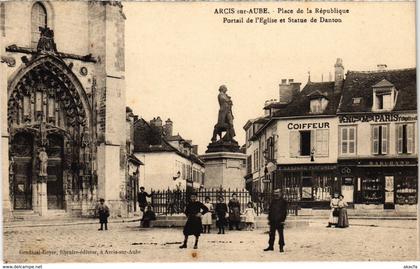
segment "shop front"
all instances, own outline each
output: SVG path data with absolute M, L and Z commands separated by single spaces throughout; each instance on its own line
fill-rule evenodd
M 340 185 L 336 175 L 337 171 L 337 164 L 315 164 L 311 165 L 303 164 L 297 164 L 295 165 L 278 165 L 277 170 L 274 188 L 282 190 L 284 194 L 289 200 L 296 201 L 301 208 L 329 208 L 331 198 L 334 193 L 340 193 Z
M 417 158 L 401 158 L 397 159 L 370 159 L 344 160 L 339 161 L 339 171 L 342 185 L 341 189 L 353 189 L 353 193 L 348 193 L 348 195 L 353 197 L 355 204 L 362 208 L 367 207 L 382 209 L 394 209 L 404 207 L 409 207 L 417 204 L 417 186 L 418 182 L 417 169 Z

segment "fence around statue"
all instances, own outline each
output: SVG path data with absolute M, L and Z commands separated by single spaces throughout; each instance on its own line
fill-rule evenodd
M 252 202 L 258 216 L 259 215 L 264 214 L 268 212 L 269 206 L 273 197 L 273 194 L 269 192 L 250 192 L 247 190 L 215 189 L 202 189 L 195 191 L 200 202 L 204 203 L 206 197 L 210 197 L 210 202 L 215 205 L 219 197 L 223 197 L 225 203 L 228 204 L 229 201 L 234 193 L 236 194 L 241 206 L 241 212 L 243 212 L 247 206 L 249 202 Z M 190 192 L 185 190 L 166 190 L 162 191 L 152 191 L 151 204 L 155 213 L 163 215 L 167 215 L 182 214 L 189 199 Z M 288 215 L 298 215 L 298 209 L 294 201 L 288 197 L 284 197 L 288 202 Z

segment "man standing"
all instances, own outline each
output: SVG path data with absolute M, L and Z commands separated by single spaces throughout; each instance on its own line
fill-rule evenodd
M 194 249 L 198 249 L 198 243 L 199 237 L 203 231 L 201 216 L 205 214 L 209 211 L 207 207 L 202 203 L 197 200 L 197 193 L 192 193 L 190 197 L 191 201 L 187 206 L 185 212 L 187 219 L 186 223 L 183 230 L 184 238 L 184 243 L 178 248 L 187 248 L 187 243 L 189 235 L 195 235 L 195 240 Z
M 147 202 L 147 198 L 145 197 L 151 197 L 152 195 L 145 192 L 145 188 L 144 187 L 140 187 L 140 192 L 138 192 L 137 201 L 138 199 L 139 206 L 141 211 L 144 212 L 145 209 L 148 203 Z
M 285 244 L 284 239 L 284 223 L 286 219 L 287 215 L 287 201 L 285 201 L 281 192 L 275 192 L 274 197 L 270 205 L 268 217 L 270 229 L 269 234 L 269 246 L 263 251 L 273 251 L 274 249 L 275 234 L 277 230 L 279 234 L 279 240 L 280 252 L 284 252 L 284 248 Z

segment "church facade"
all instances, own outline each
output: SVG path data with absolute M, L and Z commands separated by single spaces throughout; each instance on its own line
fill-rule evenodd
M 3 210 L 6 219 L 26 212 L 44 217 L 58 212 L 72 216 L 91 216 L 99 198 L 104 198 L 110 207 L 112 216 L 125 216 L 130 213 L 129 198 L 126 193 L 127 183 L 127 168 L 130 164 L 130 148 L 127 144 L 126 126 L 127 118 L 125 102 L 124 57 L 124 29 L 125 17 L 120 2 L 42 2 L 0 2 L 0 71 L 2 156 Z

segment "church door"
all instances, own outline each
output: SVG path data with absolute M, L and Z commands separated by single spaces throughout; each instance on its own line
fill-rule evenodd
M 33 139 L 32 135 L 24 133 L 20 133 L 15 135 L 12 144 L 12 150 L 13 164 L 14 177 L 13 184 L 13 200 L 15 210 L 28 210 L 32 209 L 32 179 L 33 157 Z
M 48 175 L 47 184 L 47 193 L 48 209 L 64 209 L 64 197 L 63 174 L 63 138 L 59 135 L 48 135 L 48 144 L 47 148 L 48 160 L 48 166 L 47 171 Z

